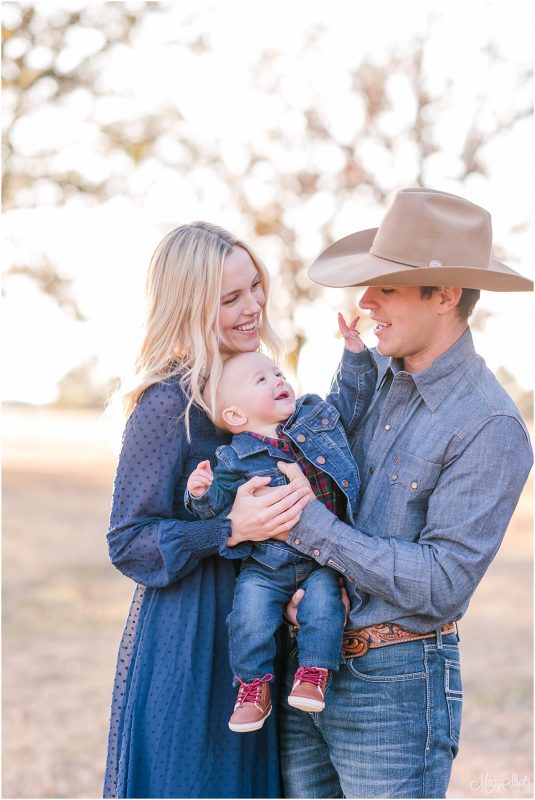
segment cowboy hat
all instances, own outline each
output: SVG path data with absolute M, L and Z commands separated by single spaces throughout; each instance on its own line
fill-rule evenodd
M 460 197 L 444 192 L 421 188 L 411 188 L 398 191 L 379 228 L 364 230 L 338 240 L 321 253 L 308 270 L 309 277 L 316 282 L 330 287 L 361 286 L 438 286 L 442 285 L 497 291 L 533 291 L 533 282 L 491 256 L 492 231 L 490 214 L 484 209 Z

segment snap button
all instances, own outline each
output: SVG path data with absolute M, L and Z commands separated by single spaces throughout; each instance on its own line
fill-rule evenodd
M 297 437 L 296 437 L 299 442 L 303 442 L 306 440 L 306 436 L 302 434 L 298 434 Z
M 314 549 L 313 551 L 313 555 L 316 557 L 318 557 L 320 555 L 320 551 L 318 549 Z
M 345 479 L 341 480 L 342 486 L 347 487 L 349 486 L 349 481 Z
M 375 467 L 371 466 L 370 468 L 369 466 L 369 474 L 373 474 L 375 471 Z
M 317 463 L 322 465 L 326 463 L 326 458 L 323 456 L 321 455 L 316 458 Z
M 297 537 L 294 541 L 295 546 L 296 545 L 300 545 L 301 544 L 301 540 L 298 538 Z
M 418 483 L 416 481 L 412 481 L 410 485 L 412 489 L 417 489 L 418 487 Z
M 321 422 L 322 422 L 323 425 L 328 425 L 330 420 L 327 418 L 322 418 Z
M 384 428 L 386 431 L 390 431 L 392 427 L 391 424 L 387 423 L 388 424 L 385 424 Z
M 398 476 L 395 472 L 391 477 L 391 478 L 393 481 L 397 480 Z

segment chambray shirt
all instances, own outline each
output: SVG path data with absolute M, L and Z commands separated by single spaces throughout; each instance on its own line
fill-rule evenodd
M 352 608 L 347 627 L 356 628 L 391 621 L 417 632 L 427 632 L 464 615 L 473 592 L 497 552 L 533 461 L 529 437 L 518 409 L 475 350 L 469 329 L 427 369 L 415 374 L 404 371 L 400 361 L 376 355 L 379 371 L 375 395 L 351 442 L 362 480 L 359 509 L 354 528 L 339 520 L 316 500 L 308 505 L 287 540 L 297 549 L 338 570 L 361 591 L 362 602 Z

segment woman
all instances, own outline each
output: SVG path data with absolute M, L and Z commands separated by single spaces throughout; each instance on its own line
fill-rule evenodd
M 269 323 L 266 311 L 268 276 L 262 264 L 248 247 L 224 230 L 204 222 L 173 229 L 158 246 L 151 261 L 147 284 L 148 308 L 144 340 L 136 364 L 136 382 L 124 395 L 127 420 L 115 483 L 108 544 L 114 566 L 138 583 L 120 647 L 113 698 L 104 797 L 280 797 L 275 715 L 261 732 L 243 737 L 227 729 L 235 693 L 228 661 L 226 618 L 231 609 L 237 565 L 250 548 L 245 540 L 264 539 L 292 528 L 306 503 L 305 490 L 291 485 L 271 490 L 270 524 L 259 533 L 251 529 L 246 501 L 241 514 L 197 522 L 185 509 L 183 499 L 188 475 L 200 461 L 214 458 L 215 448 L 230 439 L 216 430 L 208 418 L 223 360 L 233 354 L 257 350 L 261 342 L 276 351 L 280 343 Z M 240 488 L 237 505 L 267 481 L 257 477 Z

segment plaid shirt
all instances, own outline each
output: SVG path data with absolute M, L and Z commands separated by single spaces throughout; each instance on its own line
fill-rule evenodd
M 279 438 L 273 438 L 254 433 L 248 432 L 252 436 L 279 449 L 283 452 L 291 454 L 309 481 L 316 497 L 331 511 L 338 516 L 341 510 L 340 495 L 340 490 L 333 479 L 307 459 L 301 451 L 283 431 L 280 424 L 276 430 Z

